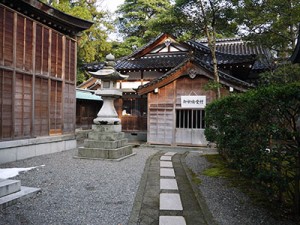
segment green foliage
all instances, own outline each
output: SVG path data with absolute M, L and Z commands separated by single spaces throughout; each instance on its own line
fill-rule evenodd
M 236 23 L 243 25 L 240 34 L 255 42 L 275 51 L 279 57 L 287 58 L 295 47 L 295 43 L 298 32 L 298 24 L 300 20 L 300 4 L 299 0 L 287 0 L 289 1 L 275 0 L 252 1 L 246 0 L 236 0 L 231 2 L 233 2 L 236 14 Z
M 129 0 L 125 0 L 123 4 L 119 8 L 116 12 L 120 15 L 117 20 L 117 25 L 120 33 L 124 35 L 125 39 L 129 37 L 138 37 L 143 39 L 145 44 L 153 37 L 157 36 L 157 33 L 153 33 L 153 31 L 149 29 L 148 24 L 152 23 L 152 20 L 155 20 L 157 16 L 167 11 L 171 6 L 169 0 L 141 0 L 135 1 Z
M 279 65 L 275 70 L 268 71 L 261 74 L 260 73 L 260 77 L 259 81 L 260 85 L 281 84 L 285 84 L 300 81 L 300 65 L 298 64 L 293 64 L 289 63 L 284 63 L 283 65 Z
M 285 204 L 290 204 L 295 203 L 295 212 L 299 213 L 298 203 L 300 202 L 300 198 L 295 197 L 300 193 L 299 180 L 300 171 L 296 170 L 300 163 L 300 134 L 299 130 L 300 106 L 300 82 L 283 86 L 274 86 L 264 87 L 242 94 L 235 94 L 216 101 L 210 104 L 206 108 L 206 126 L 205 134 L 208 140 L 217 144 L 220 154 L 227 159 L 231 166 L 239 171 L 244 175 L 254 179 L 265 187 L 266 193 L 270 198 Z
M 205 83 L 204 90 L 208 91 L 211 90 L 216 91 L 217 89 L 222 87 L 223 86 L 219 83 L 213 80 L 210 80 L 206 85 Z
M 137 37 L 133 36 L 128 38 L 122 42 L 121 43 L 115 42 L 113 42 L 112 53 L 116 58 L 119 58 L 125 56 L 130 55 L 133 51 L 142 46 L 143 40 L 142 38 Z
M 200 0 L 202 1 L 188 0 L 176 0 L 176 3 L 174 7 L 174 15 L 178 26 L 174 26 L 175 30 L 173 31 L 176 33 L 182 33 L 189 32 L 193 37 L 198 38 L 207 37 L 206 29 L 211 33 L 215 31 L 218 37 L 226 37 L 233 36 L 236 31 L 237 27 L 233 15 L 234 15 L 231 3 L 226 1 L 220 0 L 213 1 L 209 1 Z M 201 10 L 201 5 L 203 6 L 203 10 Z
M 98 11 L 96 7 L 96 0 L 89 0 L 91 1 L 81 0 L 69 1 L 65 0 L 61 0 L 57 3 L 53 3 L 53 7 L 54 7 L 64 12 L 77 17 L 94 22 L 94 25 L 89 29 L 83 32 L 80 37 L 78 43 L 78 64 L 87 63 L 103 60 L 104 57 L 108 54 L 111 49 L 111 44 L 107 40 L 108 34 L 107 36 L 108 30 L 112 30 L 112 25 L 106 21 L 107 12 Z

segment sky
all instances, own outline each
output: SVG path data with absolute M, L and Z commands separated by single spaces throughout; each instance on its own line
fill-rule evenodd
M 117 8 L 120 5 L 124 3 L 124 0 L 102 0 L 98 1 L 103 3 L 101 3 L 102 7 L 107 9 L 111 12 L 114 12 Z
M 113 13 L 116 11 L 118 6 L 124 3 L 124 0 L 98 0 L 99 7 L 100 7 L 105 10 L 107 9 L 108 10 Z M 111 34 L 110 34 L 108 39 L 113 41 L 114 40 L 118 41 L 122 41 L 122 39 L 117 33 L 113 33 Z

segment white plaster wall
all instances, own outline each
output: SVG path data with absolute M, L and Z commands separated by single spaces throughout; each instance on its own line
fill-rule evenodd
M 60 152 L 77 148 L 77 143 L 74 135 L 61 135 L 63 136 L 40 137 L 31 139 L 12 141 L 0 142 L 0 164 L 31 158 L 36 156 Z

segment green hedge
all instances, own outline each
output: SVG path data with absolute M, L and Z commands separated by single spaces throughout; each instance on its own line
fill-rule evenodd
M 244 175 L 249 177 L 258 182 L 264 187 L 264 191 L 268 194 L 271 200 L 275 200 L 292 206 L 297 214 L 299 214 L 300 204 L 299 184 L 300 172 L 300 136 L 299 132 L 300 108 L 300 83 L 281 86 L 273 86 L 252 90 L 242 94 L 235 94 L 215 101 L 206 107 L 206 127 L 205 134 L 208 141 L 217 143 L 220 154 L 227 159 L 231 166 L 237 169 Z

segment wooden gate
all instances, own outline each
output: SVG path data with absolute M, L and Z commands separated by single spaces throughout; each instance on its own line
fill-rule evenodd
M 205 115 L 205 111 L 200 109 L 176 109 L 176 118 L 175 139 L 175 143 L 179 145 L 207 145 L 207 142 L 204 133 L 205 124 L 204 119 Z

